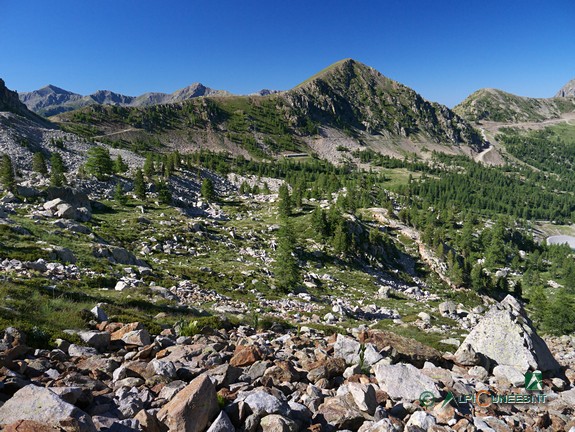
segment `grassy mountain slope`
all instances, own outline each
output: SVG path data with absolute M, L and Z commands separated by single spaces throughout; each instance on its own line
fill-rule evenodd
M 57 120 L 67 129 L 117 141 L 128 142 L 158 140 L 164 144 L 186 150 L 191 150 L 206 146 L 213 149 L 242 150 L 256 156 L 274 155 L 286 151 L 310 151 L 309 142 L 315 138 L 324 138 L 329 135 L 328 131 L 338 131 L 357 146 L 375 142 L 379 148 L 391 148 L 399 143 L 428 143 L 438 146 L 439 151 L 471 153 L 484 147 L 485 143 L 480 134 L 464 120 L 444 106 L 426 101 L 414 91 L 382 75 L 373 69 L 353 60 L 344 60 L 331 66 L 290 91 L 263 96 L 208 97 L 174 104 L 137 108 L 94 106 L 58 116 Z M 403 156 L 409 152 L 401 147 L 395 150 L 397 156 Z
M 509 123 L 518 122 L 534 122 L 557 118 L 563 114 L 575 111 L 575 98 L 533 98 L 518 96 L 496 89 L 482 89 L 475 92 L 455 107 L 453 111 L 469 121 L 489 121 Z

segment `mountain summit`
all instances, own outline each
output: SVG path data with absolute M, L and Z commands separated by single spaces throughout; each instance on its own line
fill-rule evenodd
M 565 86 L 563 86 L 555 96 L 556 97 L 575 97 L 575 79 L 570 80 Z
M 479 148 L 484 144 L 478 132 L 447 107 L 426 100 L 413 90 L 400 83 L 386 77 L 376 70 L 352 59 L 346 59 L 332 65 L 285 94 L 290 103 L 300 115 L 308 115 L 314 121 L 331 125 L 336 127 L 353 128 L 374 135 L 392 136 L 408 138 L 417 137 L 443 144 L 467 144 L 472 147 Z

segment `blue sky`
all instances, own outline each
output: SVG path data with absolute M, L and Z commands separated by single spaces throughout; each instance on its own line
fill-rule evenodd
M 81 94 L 107 89 L 130 95 L 151 91 L 171 92 L 198 81 L 210 87 L 245 94 L 264 88 L 289 89 L 337 60 L 350 57 L 374 67 L 382 73 L 413 88 L 428 99 L 452 106 L 481 87 L 496 87 L 516 94 L 538 97 L 549 97 L 575 75 L 575 3 L 571 0 L 447 0 L 443 1 L 411 0 L 323 0 L 242 0 L 101 0 L 97 1 L 79 0 L 0 0 L 0 44 L 2 48 L 0 75 L 11 89 L 28 92 L 50 83 Z

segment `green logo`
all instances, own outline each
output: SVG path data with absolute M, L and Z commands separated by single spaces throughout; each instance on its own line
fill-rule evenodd
M 447 394 L 446 398 L 444 400 L 441 405 L 441 408 L 444 408 L 452 402 L 455 398 L 452 392 L 450 390 Z
M 421 406 L 425 407 L 433 405 L 435 402 L 435 398 L 434 394 L 430 391 L 426 391 L 422 392 L 419 399 Z
M 542 373 L 539 371 L 534 371 L 532 372 L 527 372 L 525 375 L 525 389 L 528 390 L 534 390 L 541 391 L 543 390 L 542 385 Z

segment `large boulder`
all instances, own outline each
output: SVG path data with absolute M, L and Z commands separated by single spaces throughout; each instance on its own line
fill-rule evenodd
M 45 192 L 47 196 L 48 200 L 52 200 L 59 199 L 71 205 L 76 208 L 85 208 L 89 211 L 92 210 L 90 201 L 87 194 L 81 191 L 72 188 L 66 187 L 48 187 Z
M 207 375 L 203 374 L 196 378 L 187 386 L 178 393 L 171 401 L 164 405 L 157 415 L 157 418 L 167 426 L 170 432 L 198 432 L 205 431 L 208 425 L 217 415 L 219 410 L 215 387 L 211 380 Z
M 434 397 L 439 397 L 440 393 L 435 381 L 410 364 L 400 364 L 390 365 L 379 363 L 375 366 L 375 373 L 377 380 L 380 384 L 380 388 L 386 392 L 393 399 L 402 399 L 408 401 L 413 401 L 418 400 L 423 392 L 431 392 Z
M 37 386 L 30 384 L 17 391 L 4 405 L 0 407 L 0 429 L 6 426 L 22 420 L 27 420 L 34 421 L 58 430 L 62 427 L 72 426 L 79 432 L 95 432 L 96 429 L 91 419 L 86 413 L 74 406 L 64 401 L 56 394 L 47 388 Z
M 509 294 L 501 303 L 493 305 L 483 318 L 466 338 L 454 356 L 461 355 L 460 351 L 470 347 L 487 361 L 492 361 L 499 365 L 511 366 L 523 373 L 529 370 L 552 371 L 560 367 L 544 341 L 538 336 L 531 322 L 527 316 L 521 304 Z

